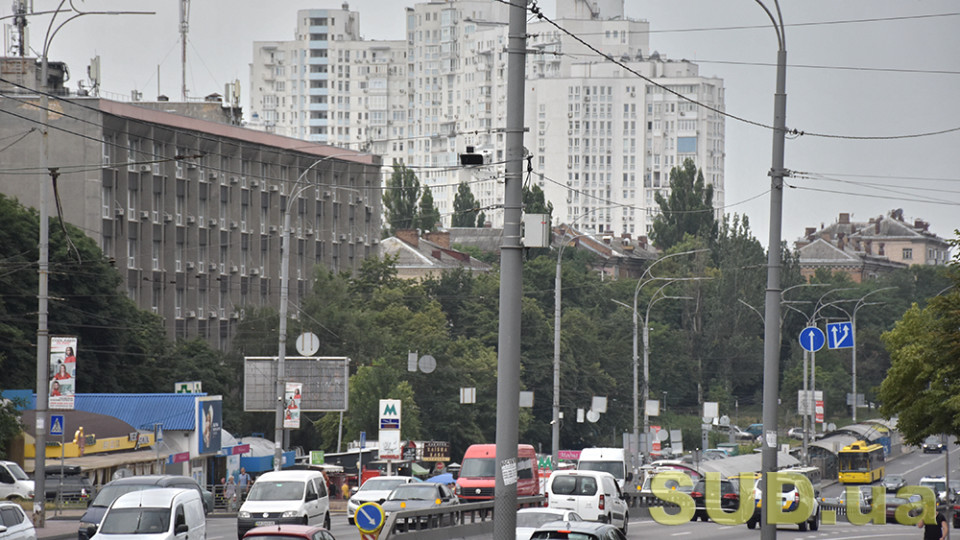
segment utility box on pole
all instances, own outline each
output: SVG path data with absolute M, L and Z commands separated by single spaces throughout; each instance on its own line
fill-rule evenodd
M 524 214 L 522 218 L 522 230 L 523 246 L 526 248 L 545 248 L 550 247 L 551 238 L 550 223 L 550 214 Z

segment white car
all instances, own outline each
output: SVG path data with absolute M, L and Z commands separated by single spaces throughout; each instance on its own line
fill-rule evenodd
M 529 540 L 533 534 L 538 528 L 546 523 L 554 521 L 563 521 L 567 522 L 583 520 L 575 511 L 544 507 L 541 508 L 522 508 L 517 511 L 516 528 L 516 540 Z
M 626 534 L 629 519 L 628 506 L 613 475 L 607 472 L 578 470 L 559 470 L 553 472 L 548 480 L 546 493 L 547 506 L 556 509 L 572 510 L 588 521 L 598 521 L 614 525 Z
M 347 517 L 349 525 L 354 525 L 355 521 L 354 517 L 357 509 L 361 505 L 368 502 L 374 502 L 382 504 L 390 494 L 394 488 L 407 483 L 418 482 L 422 481 L 414 477 L 394 476 L 376 476 L 365 481 L 358 491 L 352 494 L 347 503 Z
M 0 539 L 5 540 L 36 540 L 37 536 L 33 523 L 19 504 L 4 501 L 0 503 Z
M 777 499 L 781 509 L 786 512 L 795 511 L 799 505 L 800 497 L 798 488 L 792 483 L 785 483 L 781 485 L 781 493 L 779 493 Z M 761 522 L 762 502 L 762 477 L 755 480 L 754 493 L 754 498 L 755 504 L 754 513 L 752 517 L 747 520 L 747 527 L 752 530 Z M 798 524 L 799 531 L 807 531 L 808 527 L 810 531 L 818 531 L 821 521 L 821 510 L 819 502 L 816 496 L 813 499 L 813 509 L 809 519 Z

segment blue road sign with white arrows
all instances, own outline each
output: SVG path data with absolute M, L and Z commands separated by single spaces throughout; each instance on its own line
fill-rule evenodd
M 62 436 L 64 432 L 64 415 L 51 415 L 50 432 L 50 436 Z
M 817 327 L 806 327 L 801 332 L 799 338 L 800 345 L 806 350 L 810 352 L 815 352 L 823 347 L 825 343 L 825 337 L 823 332 Z
M 357 509 L 355 515 L 355 524 L 362 533 L 370 534 L 378 532 L 383 525 L 385 520 L 385 514 L 381 506 L 374 502 L 369 502 L 360 505 Z
M 852 322 L 841 322 L 837 323 L 831 323 L 827 325 L 828 345 L 829 349 L 850 348 L 854 347 L 854 339 L 852 326 Z

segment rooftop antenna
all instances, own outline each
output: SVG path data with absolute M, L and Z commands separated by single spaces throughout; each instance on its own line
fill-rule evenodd
M 187 37 L 189 26 L 189 18 L 190 0 L 180 0 L 180 23 L 181 45 L 181 70 L 182 86 L 181 90 L 182 100 L 185 101 L 187 97 L 186 76 Z

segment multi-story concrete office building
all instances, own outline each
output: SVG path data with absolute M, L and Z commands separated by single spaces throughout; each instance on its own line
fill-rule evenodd
M 288 207 L 291 212 L 290 300 L 294 304 L 310 290 L 315 263 L 339 272 L 357 270 L 364 258 L 378 253 L 381 208 L 380 157 L 223 124 L 214 123 L 104 99 L 59 95 L 50 99 L 50 166 L 62 170 L 57 183 L 65 219 L 95 239 L 122 274 L 128 295 L 140 306 L 161 316 L 170 336 L 206 338 L 213 346 L 226 347 L 246 306 L 279 306 L 283 216 Z M 10 140 L 40 125 L 37 93 L 6 88 L 0 104 L 0 140 Z M 36 167 L 40 162 L 41 141 L 38 129 L 4 150 L 4 169 Z M 0 175 L 0 190 L 29 206 L 39 206 L 38 182 L 51 180 L 39 172 L 34 182 L 24 181 L 23 176 Z
M 700 75 L 698 66 L 688 61 L 672 61 L 649 49 L 649 22 L 625 18 L 624 0 L 557 0 L 556 21 L 567 33 L 542 20 L 528 23 L 527 82 L 525 92 L 525 147 L 530 151 L 535 180 L 555 207 L 554 220 L 600 233 L 646 235 L 657 212 L 654 193 L 669 190 L 669 170 L 691 158 L 714 188 L 714 203 L 719 209 L 724 203 L 724 81 Z M 398 68 L 386 82 L 377 85 L 385 90 L 388 115 L 375 115 L 358 96 L 336 104 L 350 107 L 351 132 L 346 140 L 340 131 L 310 134 L 337 146 L 363 142 L 387 162 L 401 162 L 414 169 L 423 184 L 431 187 L 436 205 L 448 225 L 458 184 L 465 180 L 494 226 L 501 225 L 507 101 L 506 77 L 508 5 L 490 0 L 436 0 L 406 8 L 406 39 L 404 43 L 363 41 L 343 30 L 344 42 L 328 41 L 328 73 L 341 73 L 342 56 L 333 56 L 332 49 L 349 43 L 354 62 L 358 51 L 373 46 L 386 47 L 393 62 L 405 54 L 405 74 Z M 486 156 L 486 166 L 468 170 L 458 168 L 458 157 L 469 145 Z M 345 7 L 328 18 L 314 17 L 316 22 L 357 21 L 359 16 Z M 263 48 L 255 44 L 252 73 L 265 73 Z M 313 42 L 296 53 L 299 57 L 319 55 L 312 47 L 325 44 Z M 257 114 L 265 107 L 254 98 L 250 109 Z M 386 121 L 386 127 L 372 125 L 372 118 Z M 599 53 L 578 42 L 577 37 L 594 46 Z M 299 12 L 300 23 L 311 18 Z

